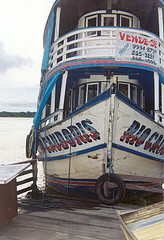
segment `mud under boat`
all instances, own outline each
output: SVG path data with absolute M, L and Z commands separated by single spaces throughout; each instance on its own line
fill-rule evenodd
M 96 194 L 101 201 L 108 204 L 113 204 L 122 200 L 125 195 L 126 189 L 132 189 L 156 192 L 162 192 L 164 152 L 164 34 L 163 14 L 164 10 L 163 0 L 139 0 L 135 1 L 127 0 L 57 0 L 52 7 L 44 30 L 44 53 L 41 72 L 40 90 L 38 100 L 38 109 L 34 121 L 33 128 L 27 137 L 26 154 L 28 158 L 37 155 L 38 160 L 43 161 L 48 186 L 62 192 L 68 192 L 72 194 L 84 195 L 88 197 Z

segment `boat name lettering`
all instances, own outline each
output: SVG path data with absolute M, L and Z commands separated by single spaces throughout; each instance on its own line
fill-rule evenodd
M 128 42 L 132 42 L 145 45 L 145 46 L 150 45 L 152 47 L 157 48 L 157 41 L 152 39 L 150 40 L 146 39 L 148 38 L 143 38 L 139 36 L 131 35 L 125 33 L 119 32 L 120 38 L 122 41 L 124 40 Z
M 45 145 L 47 150 L 49 153 L 53 152 L 57 152 L 62 150 L 63 148 L 64 150 L 69 149 L 69 146 L 74 147 L 75 147 L 78 145 L 86 144 L 89 142 L 100 140 L 100 135 L 98 131 L 93 127 L 90 125 L 93 124 L 90 120 L 82 120 L 80 124 L 80 122 L 78 122 L 74 125 L 68 126 L 69 127 L 62 129 L 59 133 L 59 131 L 54 132 L 45 137 L 42 137 L 42 139 Z
M 157 132 L 151 132 L 153 131 L 149 128 L 146 128 L 145 124 L 140 126 L 140 124 L 138 121 L 134 120 L 130 127 L 126 130 L 120 138 L 120 141 L 128 144 L 133 145 L 136 147 L 143 145 L 144 150 L 146 150 L 153 153 L 163 155 L 164 153 L 164 136 L 161 134 Z

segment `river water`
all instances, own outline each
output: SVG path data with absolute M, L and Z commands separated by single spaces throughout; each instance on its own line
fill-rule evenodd
M 31 118 L 4 118 L 0 117 L 0 164 L 6 164 L 15 163 L 28 160 L 26 157 L 25 152 L 26 141 L 26 137 L 30 130 L 32 125 L 33 125 L 33 119 Z M 38 181 L 37 183 L 39 187 L 43 187 L 43 171 L 41 162 L 38 162 Z

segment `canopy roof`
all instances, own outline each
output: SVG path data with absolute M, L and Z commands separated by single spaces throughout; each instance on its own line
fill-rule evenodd
M 60 36 L 61 36 L 72 30 L 76 28 L 78 20 L 81 16 L 89 12 L 97 10 L 103 10 L 107 9 L 109 12 L 111 7 L 114 10 L 120 10 L 124 11 L 129 12 L 135 15 L 140 19 L 141 23 L 141 27 L 146 30 L 150 31 L 158 35 L 158 7 L 164 7 L 164 1 L 162 0 L 100 0 L 56 0 L 50 12 L 49 18 L 48 17 L 47 23 L 53 10 L 55 12 L 57 11 L 55 11 L 57 7 L 61 7 L 62 9 L 61 13 L 60 32 Z M 46 33 L 46 28 L 45 26 L 45 35 Z M 106 3 L 108 2 L 109 4 Z

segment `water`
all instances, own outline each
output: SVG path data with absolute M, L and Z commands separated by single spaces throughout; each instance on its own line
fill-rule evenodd
M 30 130 L 32 125 L 33 125 L 33 119 L 31 118 L 1 118 L 0 116 L 0 164 L 6 164 L 15 163 L 28 160 L 26 157 L 25 152 L 26 141 L 26 137 Z M 43 186 L 43 171 L 42 166 L 40 162 L 38 162 L 38 186 L 41 187 Z

